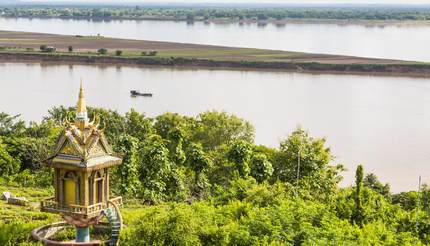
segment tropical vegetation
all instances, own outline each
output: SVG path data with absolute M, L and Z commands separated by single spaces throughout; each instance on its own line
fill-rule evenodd
M 339 187 L 344 167 L 336 162 L 324 139 L 314 138 L 301 128 L 296 129 L 275 148 L 254 144 L 254 127 L 249 122 L 225 112 L 209 111 L 193 117 L 168 112 L 152 118 L 131 109 L 124 116 L 115 111 L 98 108 L 89 108 L 89 116 L 100 115 L 105 134 L 116 152 L 122 155 L 124 164 L 112 170 L 111 188 L 113 192 L 124 197 L 125 206 L 122 210 L 127 227 L 121 233 L 121 245 L 423 245 L 430 244 L 430 189 L 424 185 L 420 193 L 413 191 L 396 194 L 391 192 L 388 184 L 382 184 L 374 174 L 365 172 L 364 165 L 357 166 L 355 184 L 349 187 Z M 0 191 L 8 190 L 16 194 L 28 197 L 33 205 L 26 207 L 15 207 L 0 201 L 0 245 L 39 245 L 30 238 L 32 228 L 61 219 L 55 215 L 38 212 L 36 203 L 45 197 L 52 195 L 52 171 L 44 167 L 43 162 L 50 152 L 62 128 L 63 121 L 74 119 L 74 108 L 55 107 L 39 122 L 26 123 L 17 116 L 0 113 Z

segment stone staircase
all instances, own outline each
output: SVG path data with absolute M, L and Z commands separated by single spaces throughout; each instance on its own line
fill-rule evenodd
M 105 210 L 105 212 L 106 216 L 111 226 L 111 238 L 108 245 L 111 246 L 115 246 L 118 244 L 120 232 L 122 225 L 121 217 L 120 216 L 116 207 L 110 207 Z

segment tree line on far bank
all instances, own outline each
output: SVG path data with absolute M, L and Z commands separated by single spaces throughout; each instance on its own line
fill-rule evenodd
M 311 137 L 308 132 L 300 128 L 296 129 L 275 148 L 254 144 L 254 128 L 249 122 L 224 112 L 208 111 L 194 117 L 184 116 L 174 113 L 167 113 L 151 118 L 132 109 L 123 116 L 115 111 L 98 108 L 89 108 L 89 116 L 99 115 L 102 120 L 101 126 L 115 151 L 123 156 L 123 165 L 112 170 L 111 185 L 113 192 L 134 203 L 151 205 L 133 213 L 129 227 L 122 235 L 123 245 L 160 245 L 164 244 L 187 245 L 254 245 L 283 243 L 295 245 L 308 244 L 345 243 L 349 245 L 379 244 L 410 245 L 429 244 L 430 212 L 430 189 L 424 185 L 420 194 L 414 191 L 393 194 L 388 184 L 382 184 L 373 173 L 365 173 L 363 166 L 357 168 L 355 185 L 344 188 L 338 187 L 343 169 L 343 165 L 333 165 L 334 159 L 324 139 Z M 74 119 L 74 108 L 54 107 L 40 123 L 26 123 L 18 117 L 0 112 L 0 184 L 25 187 L 52 187 L 52 170 L 43 167 L 43 161 L 49 154 L 61 130 L 63 121 Z M 0 223 L 0 228 L 8 229 L 8 225 Z M 418 209 L 418 199 L 421 205 Z
M 418 7 L 343 7 L 294 7 L 290 6 L 268 7 L 173 7 L 116 6 L 114 7 L 106 6 L 38 6 L 33 6 L 6 6 L 0 8 L 1 16 L 6 17 L 47 18 L 79 18 L 108 20 L 111 19 L 146 19 L 169 20 L 200 21 L 215 20 L 220 19 L 237 21 L 250 20 L 255 20 L 262 21 L 269 20 L 302 19 L 357 20 L 430 20 L 430 8 Z

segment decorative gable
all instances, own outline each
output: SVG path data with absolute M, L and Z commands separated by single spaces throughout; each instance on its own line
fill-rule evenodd
M 100 143 L 95 144 L 90 150 L 89 153 L 90 156 L 98 155 L 102 155 L 107 154 L 105 150 Z
M 66 141 L 63 146 L 58 153 L 60 154 L 64 154 L 78 156 L 80 155 L 79 152 L 77 152 L 75 148 L 67 141 Z

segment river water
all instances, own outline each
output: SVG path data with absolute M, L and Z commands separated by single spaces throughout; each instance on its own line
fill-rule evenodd
M 385 182 L 389 182 L 395 191 L 413 189 L 417 186 L 418 176 L 422 175 L 424 181 L 429 181 L 430 171 L 430 83 L 429 79 L 343 75 L 319 75 L 278 72 L 178 69 L 165 68 L 108 67 L 77 65 L 48 65 L 17 63 L 1 63 L 0 68 L 0 110 L 13 114 L 20 113 L 25 120 L 40 120 L 52 106 L 60 105 L 73 106 L 76 102 L 80 77 L 84 79 L 88 105 L 113 109 L 123 113 L 133 108 L 152 117 L 168 111 L 189 115 L 194 115 L 207 110 L 223 110 L 237 115 L 251 122 L 256 127 L 256 143 L 277 147 L 280 141 L 299 125 L 309 130 L 312 136 L 326 138 L 336 158 L 336 162 L 345 164 L 349 171 L 344 174 L 345 178 L 344 185 L 352 184 L 354 171 L 357 164 L 365 164 L 365 171 L 374 172 Z M 131 98 L 128 91 L 132 89 L 151 91 L 156 95 L 152 98 Z
M 166 41 L 257 48 L 333 54 L 367 57 L 397 59 L 430 62 L 430 51 L 428 47 L 430 40 L 430 25 L 411 25 L 407 26 L 387 25 L 374 25 L 352 24 L 345 25 L 331 24 L 302 24 L 292 23 L 282 26 L 270 24 L 263 26 L 255 24 L 247 24 L 241 25 L 237 23 L 223 24 L 207 24 L 200 22 L 189 24 L 185 22 L 161 21 L 140 21 L 128 20 L 98 21 L 51 19 L 0 18 L 0 30 L 24 31 L 76 35 L 94 35 L 98 34 L 111 37 Z

